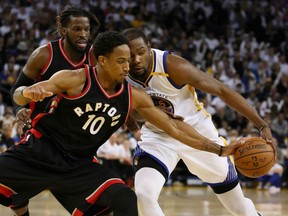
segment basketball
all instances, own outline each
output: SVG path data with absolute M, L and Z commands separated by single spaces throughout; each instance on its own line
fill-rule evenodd
M 242 146 L 237 149 L 234 155 L 234 159 L 235 165 L 238 171 L 247 177 L 253 178 L 257 178 L 264 175 L 268 173 L 273 166 L 275 162 L 275 155 L 272 146 L 266 142 L 263 138 L 257 137 L 248 137 L 244 138 L 245 142 Z

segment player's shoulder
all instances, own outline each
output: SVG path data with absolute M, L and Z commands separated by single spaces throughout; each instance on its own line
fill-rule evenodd
M 51 49 L 49 43 L 41 46 L 40 46 L 33 51 L 31 56 L 32 58 L 36 58 L 37 60 L 41 59 L 41 61 L 44 61 L 50 57 L 50 51 Z

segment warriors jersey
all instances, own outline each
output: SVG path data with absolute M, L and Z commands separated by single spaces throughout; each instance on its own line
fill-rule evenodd
M 237 175 L 230 159 L 225 157 L 220 157 L 216 154 L 192 148 L 171 137 L 151 124 L 146 122 L 141 129 L 142 134 L 136 150 L 134 154 L 134 161 L 135 165 L 142 156 L 151 158 L 163 167 L 167 174 L 163 177 L 169 176 L 176 166 L 180 159 L 182 159 L 190 172 L 197 176 L 203 181 L 212 186 L 229 184 L 237 180 Z M 204 110 L 202 103 L 198 103 L 197 95 L 194 88 L 189 85 L 178 86 L 170 79 L 166 69 L 166 59 L 168 52 L 152 49 L 152 70 L 144 83 L 134 80 L 131 76 L 126 79 L 134 86 L 142 87 L 151 97 L 155 105 L 167 110 L 175 114 L 183 117 L 185 122 L 192 126 L 197 132 L 220 145 L 225 145 L 225 140 L 219 136 L 218 132 L 213 123 L 210 115 Z
M 38 77 L 37 80 L 38 81 L 48 80 L 55 72 L 65 69 L 72 70 L 82 67 L 83 67 L 83 64 L 87 64 L 92 65 L 92 46 L 88 45 L 81 61 L 77 63 L 73 63 L 72 60 L 70 60 L 63 47 L 62 44 L 63 39 L 59 39 L 48 43 L 47 45 L 49 50 L 50 57 L 49 57 L 48 61 Z M 46 105 L 49 101 L 49 100 L 48 98 L 44 100 L 42 101 L 44 102 L 36 102 L 38 103 L 32 102 L 30 104 L 30 108 L 32 112 L 31 118 L 33 119 L 39 112 L 46 111 L 44 110 L 50 107 Z
M 99 83 L 97 76 L 97 72 L 95 68 L 87 65 L 85 65 L 87 81 L 81 94 L 74 96 L 69 96 L 65 94 L 59 94 L 62 98 L 54 112 L 55 113 L 40 113 L 34 120 L 32 124 L 39 137 L 43 136 L 49 139 L 63 154 L 78 158 L 87 157 L 93 157 L 98 149 L 126 120 L 131 108 L 130 97 L 131 99 L 131 87 L 126 81 L 122 84 L 119 87 L 113 95 L 106 93 Z
M 197 96 L 195 90 L 192 86 L 188 85 L 180 86 L 175 85 L 169 77 L 169 75 L 166 71 L 166 67 L 165 63 L 168 52 L 155 49 L 152 49 L 152 70 L 147 80 L 143 83 L 139 81 L 134 79 L 130 75 L 127 79 L 128 82 L 134 86 L 141 87 L 150 95 L 153 101 L 155 106 L 158 106 L 170 112 L 185 118 L 185 122 L 192 124 L 198 121 L 198 112 L 204 112 L 206 113 L 201 103 L 198 102 Z M 146 121 L 145 126 L 154 131 L 159 132 L 160 130 L 156 128 L 152 125 Z

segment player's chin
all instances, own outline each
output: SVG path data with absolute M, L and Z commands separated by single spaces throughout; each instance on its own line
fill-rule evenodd
M 144 73 L 145 71 L 145 69 L 141 67 L 140 69 L 140 67 L 136 68 L 131 67 L 133 68 L 130 69 L 130 73 L 137 75 L 140 75 Z
M 84 48 L 81 47 L 77 47 L 77 50 L 82 53 L 84 53 L 86 49 L 86 47 Z
M 75 48 L 76 46 L 76 49 L 80 52 L 85 52 L 85 51 L 87 47 L 87 45 L 85 46 L 82 45 L 82 46 L 76 44 Z
M 118 79 L 117 82 L 118 84 L 122 84 L 124 82 L 125 78 L 126 77 L 122 77 Z

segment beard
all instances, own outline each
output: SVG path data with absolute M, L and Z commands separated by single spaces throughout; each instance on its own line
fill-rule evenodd
M 86 50 L 87 46 L 83 49 L 78 48 L 72 41 L 69 36 L 68 34 L 65 39 L 66 39 L 67 42 L 72 49 L 73 50 L 76 52 L 79 52 L 84 54 Z
M 143 76 L 146 76 L 148 72 L 148 70 L 146 68 L 142 67 L 141 72 L 137 71 L 138 70 L 133 70 L 133 69 L 132 67 L 129 73 L 131 76 L 137 79 L 138 78 L 143 78 Z

